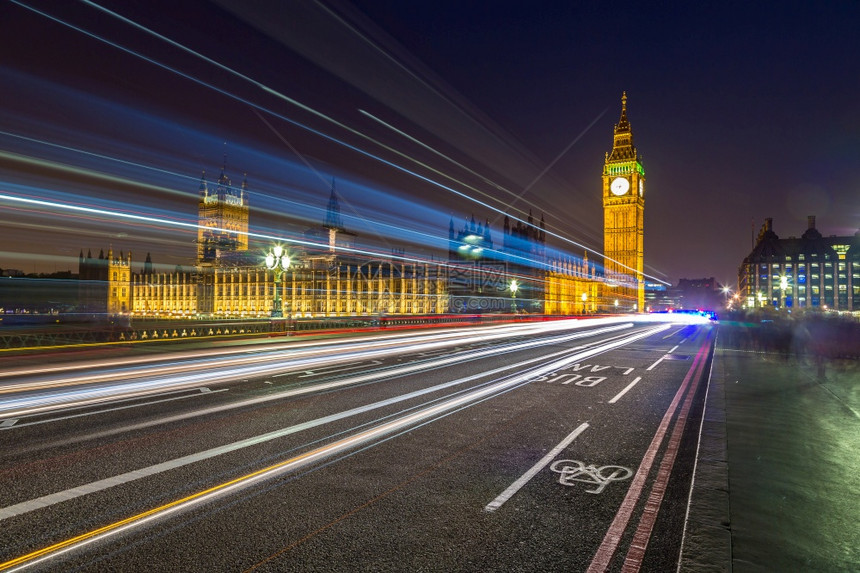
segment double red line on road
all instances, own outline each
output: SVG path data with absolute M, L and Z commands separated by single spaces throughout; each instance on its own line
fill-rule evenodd
M 622 570 L 626 572 L 634 572 L 640 569 L 645 552 L 671 473 L 692 402 L 698 388 L 711 346 L 711 334 L 702 345 L 657 430 L 632 481 L 628 492 L 606 534 L 587 571 L 591 573 L 607 571 L 644 488 L 646 480 L 671 422 L 686 391 L 686 396 L 659 468 L 658 473 L 624 562 Z

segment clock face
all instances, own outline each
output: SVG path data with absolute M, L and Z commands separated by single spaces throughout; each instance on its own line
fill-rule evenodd
M 640 197 L 643 196 L 644 192 L 644 184 L 642 180 L 640 180 L 639 183 L 639 193 Z
M 625 178 L 621 177 L 617 177 L 611 182 L 610 189 L 613 194 L 617 196 L 624 195 L 628 191 L 630 186 L 629 181 Z

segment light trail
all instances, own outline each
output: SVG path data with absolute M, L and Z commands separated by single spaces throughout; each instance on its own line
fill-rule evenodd
M 384 164 L 396 170 L 433 185 L 502 215 L 506 214 L 503 210 L 426 176 L 355 146 L 268 109 L 262 106 L 137 52 L 26 4 L 17 0 L 10 0 L 15 4 L 138 58 L 145 60 L 161 68 L 251 107 L 264 112 L 353 151 Z M 327 116 L 237 71 L 232 69 L 156 32 L 88 0 L 84 0 L 88 5 L 174 46 L 252 84 L 265 92 L 307 111 L 389 151 L 457 184 L 479 193 L 483 192 L 448 175 Z M 566 237 L 547 229 L 546 233 L 564 242 L 589 251 L 613 262 L 620 266 L 638 274 L 637 270 Z M 642 273 L 642 276 L 666 285 L 672 286 L 658 277 Z M 528 221 L 514 215 L 508 215 L 513 220 L 532 226 Z M 236 232 L 223 229 L 216 230 L 226 232 Z
M 259 355 L 219 358 L 212 360 L 187 364 L 170 364 L 160 367 L 148 366 L 138 371 L 106 372 L 102 374 L 91 374 L 32 383 L 25 382 L 1 387 L 4 393 L 20 393 L 26 391 L 68 389 L 60 392 L 51 392 L 0 400 L 0 416 L 7 418 L 23 418 L 46 413 L 57 409 L 99 404 L 115 400 L 119 396 L 145 396 L 170 390 L 223 383 L 254 377 L 269 376 L 291 371 L 300 371 L 316 365 L 329 365 L 447 347 L 468 342 L 486 342 L 511 337 L 510 329 L 500 332 L 486 333 L 464 337 L 462 333 L 450 333 L 439 338 L 429 335 L 419 342 L 405 343 L 401 341 L 366 342 L 359 345 L 343 345 L 335 357 L 330 350 L 311 349 L 301 353 L 288 349 L 263 357 Z M 559 336 L 554 339 L 528 342 L 479 351 L 471 351 L 469 355 L 475 357 L 508 352 L 510 347 L 523 348 L 550 343 L 559 343 L 587 335 L 593 331 L 586 330 L 584 334 Z M 545 334 L 559 329 L 557 324 L 550 323 L 549 329 L 543 324 L 515 330 L 517 336 Z M 105 382 L 120 382 L 109 386 L 91 385 Z M 632 323 L 623 323 L 614 328 L 630 328 Z M 442 360 L 446 364 L 463 358 Z M 574 324 L 574 329 L 583 329 L 584 325 Z M 596 334 L 604 333 L 607 329 L 599 329 Z M 12 425 L 4 430 L 14 429 Z
M 629 336 L 622 335 L 521 361 L 370 404 L 305 422 L 172 460 L 136 470 L 10 506 L 0 509 L 0 520 L 19 515 L 50 505 L 190 464 L 199 461 L 290 435 L 309 429 L 388 406 L 448 389 L 505 372 L 598 346 Z M 309 387 L 286 390 L 276 394 L 249 399 L 235 403 L 212 407 L 159 419 L 149 423 L 137 424 L 132 429 L 137 430 L 147 426 L 171 423 L 199 416 L 208 415 L 314 392 L 319 392 L 375 380 L 387 379 L 462 361 L 462 357 L 456 359 L 398 368 L 393 371 L 353 377 L 347 380 L 317 384 Z M 578 337 L 589 336 L 586 332 Z
M 60 542 L 0 564 L 0 570 L 20 570 L 60 556 L 71 551 L 189 509 L 250 487 L 267 480 L 290 473 L 376 441 L 410 427 L 430 421 L 452 411 L 466 407 L 530 382 L 534 379 L 577 362 L 663 331 L 670 326 L 664 324 L 606 344 L 559 359 L 514 375 L 500 381 L 405 415 L 261 469 L 209 488 Z

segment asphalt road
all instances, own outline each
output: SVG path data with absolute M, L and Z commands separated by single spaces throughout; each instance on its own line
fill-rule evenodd
M 0 379 L 0 570 L 97 571 L 525 571 L 675 570 L 681 545 L 702 403 L 714 338 L 711 325 L 571 321 L 390 335 L 317 342 L 279 341 L 272 345 L 190 351 L 184 355 L 127 357 L 99 365 L 86 361 L 40 367 L 36 359 Z

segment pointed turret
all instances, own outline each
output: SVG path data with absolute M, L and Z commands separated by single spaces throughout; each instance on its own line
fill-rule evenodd
M 204 199 L 208 194 L 208 187 L 207 182 L 205 176 L 205 171 L 202 171 L 201 176 L 199 187 L 199 196 Z
M 223 156 L 223 160 L 221 170 L 218 181 L 219 185 L 229 185 L 229 181 L 226 175 L 226 165 L 227 155 L 225 149 Z M 226 141 L 225 144 L 226 147 Z
M 344 230 L 344 226 L 340 212 L 340 208 L 335 185 L 335 179 L 332 178 L 331 190 L 324 222 L 323 226 L 329 229 Z
M 627 117 L 627 95 L 624 91 L 621 99 L 622 105 L 621 115 L 619 121 L 614 127 L 613 148 L 607 160 L 636 159 L 637 155 L 633 142 L 632 128 Z

